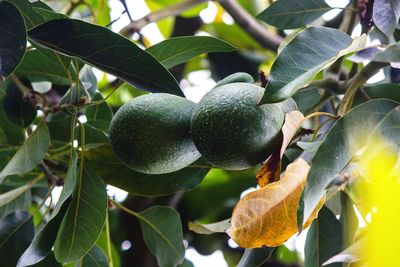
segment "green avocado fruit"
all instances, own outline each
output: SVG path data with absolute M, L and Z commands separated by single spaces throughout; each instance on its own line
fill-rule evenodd
M 191 123 L 192 135 L 193 140 L 197 148 L 205 159 L 211 164 L 217 167 L 228 170 L 239 170 L 249 168 L 267 159 L 271 153 L 273 148 L 273 144 L 277 139 L 284 121 L 284 112 L 290 104 L 286 103 L 283 105 L 280 103 L 276 104 L 258 105 L 260 102 L 264 93 L 264 88 L 248 83 L 231 83 L 217 87 L 212 90 L 202 98 L 194 110 Z
M 187 166 L 201 157 L 191 138 L 190 131 L 190 126 L 192 113 L 195 107 L 194 103 L 184 98 L 169 94 L 161 93 L 153 93 L 140 96 L 123 105 L 115 114 L 110 124 L 109 133 L 109 140 L 114 154 L 125 164 L 132 169 L 139 172 L 150 174 L 158 174 L 174 172 Z

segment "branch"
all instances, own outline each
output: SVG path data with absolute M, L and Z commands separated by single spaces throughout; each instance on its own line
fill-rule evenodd
M 177 3 L 176 5 L 172 5 L 160 10 L 156 11 L 145 16 L 138 20 L 133 21 L 122 29 L 120 32 L 121 35 L 126 36 L 135 32 L 139 32 L 143 27 L 149 24 L 171 16 L 175 16 L 187 10 L 197 6 L 202 3 L 208 0 L 187 0 Z
M 352 80 L 342 100 L 339 105 L 338 110 L 338 116 L 342 117 L 351 107 L 353 100 L 355 94 L 358 88 L 362 86 L 367 80 L 377 73 L 380 69 L 385 67 L 389 65 L 388 63 L 372 62 L 371 62 L 365 66 Z
M 225 10 L 233 18 L 236 23 L 250 35 L 265 48 L 270 49 L 276 51 L 283 39 L 282 37 L 268 32 L 266 28 L 259 23 L 256 19 L 240 6 L 240 4 L 235 0 L 217 0 L 220 4 Z

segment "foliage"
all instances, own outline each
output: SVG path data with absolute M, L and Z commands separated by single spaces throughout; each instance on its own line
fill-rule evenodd
M 151 14 L 137 14 L 136 1 L 61 0 L 57 1 L 0 0 L 0 266 L 26 266 L 196 266 L 185 251 L 192 248 L 204 255 L 221 250 L 228 266 L 347 266 L 356 262 L 368 263 L 371 255 L 362 254 L 363 248 L 381 253 L 370 261 L 395 267 L 396 231 L 381 230 L 386 227 L 396 228 L 396 220 L 387 225 L 382 218 L 390 218 L 396 207 L 398 182 L 392 177 L 399 177 L 398 158 L 400 114 L 400 42 L 400 3 L 393 0 L 353 0 L 344 8 L 330 6 L 323 0 L 289 1 L 184 0 L 180 1 L 143 0 Z M 125 116 L 126 121 L 114 130 L 111 122 L 122 106 L 135 97 L 149 100 L 145 108 Z M 118 148 L 141 166 L 126 163 L 108 139 L 116 134 L 124 137 Z M 292 250 L 286 241 L 297 234 L 306 235 L 304 251 Z M 179 143 L 190 142 L 192 157 L 185 162 Z M 146 153 L 165 159 L 156 171 L 141 172 L 157 163 Z M 129 194 L 124 200 L 112 195 L 113 185 Z M 340 13 L 327 22 L 323 15 L 334 8 Z M 172 124 L 185 115 L 181 135 Z M 369 79 L 382 70 L 384 76 L 380 82 L 371 83 Z M 181 100 L 167 104 L 159 95 Z M 125 12 L 116 17 L 112 3 Z M 392 187 L 377 181 L 391 178 Z M 135 153 L 131 152 L 133 142 L 139 147 Z M 390 240 L 391 250 L 385 247 L 385 240 Z M 125 18 L 130 23 L 118 28 Z M 368 224 L 365 232 L 358 223 Z M 359 24 L 362 32 L 353 31 Z M 196 78 L 203 74 L 210 78 Z M 214 12 L 212 20 L 206 18 Z

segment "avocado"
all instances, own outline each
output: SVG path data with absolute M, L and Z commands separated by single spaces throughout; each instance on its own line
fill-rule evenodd
M 192 113 L 195 107 L 194 103 L 184 98 L 170 94 L 160 93 L 141 95 L 135 98 L 121 107 L 114 116 L 110 124 L 109 133 L 109 140 L 114 154 L 127 166 L 136 171 L 149 174 L 158 174 L 174 172 L 187 166 L 200 158 L 200 154 L 196 148 L 191 138 L 190 131 L 190 126 Z

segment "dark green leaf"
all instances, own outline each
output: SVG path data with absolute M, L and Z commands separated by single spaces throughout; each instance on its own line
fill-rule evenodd
M 343 246 L 343 238 L 342 227 L 340 223 L 337 219 L 335 215 L 327 208 L 323 207 L 319 212 L 317 219 L 315 219 L 311 226 L 307 235 L 305 249 L 305 258 L 304 267 L 320 267 L 327 260 L 333 256 L 340 252 Z M 332 267 L 340 267 L 340 264 L 333 264 Z
M 324 94 L 324 90 L 313 87 L 311 88 L 306 88 L 302 90 L 297 91 L 293 96 L 294 101 L 296 102 L 299 110 L 301 112 L 304 114 L 308 114 L 309 113 L 319 105 L 323 100 L 327 98 Z
M 56 258 L 59 262 L 66 263 L 74 262 L 82 258 L 93 246 L 101 233 L 106 218 L 107 206 L 107 195 L 105 186 L 98 175 L 92 170 L 89 167 L 85 166 L 82 173 L 78 179 L 70 207 L 63 219 L 54 245 L 54 249 Z
M 274 248 L 264 247 L 265 248 L 246 249 L 238 264 L 237 263 L 237 267 L 247 267 L 249 266 L 256 267 L 260 266 L 268 260 L 271 256 L 274 250 Z
M 263 98 L 262 103 L 271 102 L 279 102 L 293 95 L 299 89 L 306 86 L 315 78 L 316 74 L 333 63 L 339 57 L 359 49 L 365 45 L 365 35 L 353 41 L 350 36 L 343 32 L 335 29 L 323 27 L 310 27 L 298 33 L 290 43 L 286 45 L 278 56 L 273 65 L 270 72 L 269 82 Z
M 29 266 L 32 267 L 62 267 L 62 264 L 58 263 L 56 259 L 55 260 L 54 252 L 50 252 L 47 257 L 38 263 L 34 265 Z
M 176 211 L 170 208 L 158 206 L 154 206 L 139 213 L 141 217 L 139 218 L 142 229 L 142 233 L 146 244 L 149 249 L 157 259 L 159 266 L 166 267 L 172 267 L 183 262 L 184 258 L 185 250 L 183 243 L 182 227 L 179 215 Z
M 69 206 L 69 202 L 63 204 L 61 210 L 62 211 L 56 213 L 56 215 L 52 215 L 52 217 L 47 223 L 35 236 L 32 242 L 19 259 L 17 267 L 21 267 L 30 266 L 34 264 L 38 263 L 44 260 L 48 256 L 51 251 L 55 241 L 60 224 Z
M 9 191 L 0 195 L 0 218 L 2 218 L 11 213 L 16 211 L 17 210 L 29 210 L 31 203 L 31 195 L 30 190 L 34 184 L 33 183 L 29 183 L 25 185 Z
M 267 9 L 260 13 L 257 17 L 261 20 L 280 29 L 292 29 L 307 25 L 314 21 L 323 15 L 323 14 L 332 9 L 324 0 L 305 0 L 301 1 L 283 0 L 279 0 L 272 3 Z
M 14 83 L 10 83 L 8 87 L 7 86 L 7 91 L 6 95 L 3 100 L 3 108 L 8 119 L 8 120 L 21 127 L 24 128 L 28 127 L 34 120 L 36 118 L 37 112 L 36 108 L 30 103 L 29 99 L 25 99 L 23 95 L 19 89 Z M 25 79 L 20 79 L 23 84 L 28 88 L 32 87 L 29 81 Z
M 334 180 L 336 176 L 342 172 L 352 159 L 355 153 L 364 143 L 371 132 L 382 119 L 390 112 L 400 104 L 386 99 L 378 99 L 369 101 L 356 107 L 339 120 L 335 124 L 328 133 L 323 143 L 319 148 L 312 161 L 310 171 L 308 177 L 306 186 L 304 190 L 304 214 L 303 218 L 308 218 L 326 191 L 327 186 Z
M 107 257 L 102 249 L 97 246 L 94 246 L 84 257 L 82 260 L 82 265 L 80 266 L 97 267 L 108 267 L 108 261 Z
M 152 175 L 136 172 L 127 167 L 116 158 L 112 152 L 110 147 L 107 145 L 90 150 L 87 154 L 87 162 L 91 165 L 107 184 L 110 184 L 125 190 L 134 195 L 141 196 L 158 196 L 171 194 L 180 191 L 193 189 L 200 183 L 208 171 L 208 168 L 191 168 L 189 167 L 173 173 L 157 175 Z
M 130 41 L 106 28 L 90 24 L 83 21 L 70 19 L 61 19 L 47 22 L 29 31 L 29 35 L 30 39 L 44 46 L 68 55 L 77 57 L 132 84 L 140 89 L 153 92 L 164 92 L 179 95 L 183 95 L 182 91 L 174 78 L 157 60 Z
M 399 84 L 389 83 L 385 83 L 381 84 L 373 85 L 368 85 L 364 86 L 361 90 L 358 90 L 356 94 L 353 102 L 353 106 L 356 106 L 370 99 L 386 98 L 400 103 L 400 86 Z
M 97 128 L 91 124 L 87 123 L 85 123 L 84 125 L 83 123 L 85 130 L 85 143 L 88 147 L 93 148 L 101 145 L 108 144 L 109 142 L 107 134 L 101 129 Z M 81 135 L 79 130 L 78 136 L 79 144 L 81 144 Z
M 389 38 L 391 36 L 395 29 L 400 17 L 400 2 L 397 0 L 375 0 L 373 6 L 373 21 L 376 26 L 381 31 Z
M 17 174 L 23 174 L 31 170 L 43 159 L 46 152 L 48 148 L 50 140 L 49 130 L 44 122 L 43 122 L 38 125 L 36 129 L 29 137 L 25 142 L 18 150 L 11 160 L 7 163 L 6 167 L 1 171 L 0 176 L 0 184 L 6 176 Z
M 8 2 L 0 1 L 0 71 L 0 81 L 4 80 L 7 77 L 15 70 L 22 60 L 25 53 L 27 41 L 27 36 L 25 24 L 23 16 L 20 12 L 15 6 Z
M 359 226 L 359 223 L 357 215 L 354 210 L 353 203 L 349 196 L 345 193 L 341 191 L 340 196 L 341 211 L 340 216 L 340 222 L 342 226 L 343 232 L 343 246 L 345 247 L 349 246 L 354 243 L 354 241 L 355 235 Z
M 34 226 L 33 221 L 31 216 L 28 212 L 24 211 L 17 211 L 12 213 L 5 217 L 0 220 L 0 261 L 2 267 L 15 267 L 19 257 L 28 246 L 33 238 L 34 230 Z
M 192 58 L 200 55 L 204 53 L 215 52 L 229 52 L 238 49 L 226 42 L 216 38 L 208 36 L 185 36 L 183 37 L 178 37 L 170 38 L 159 43 L 145 50 L 152 55 L 162 64 L 167 68 L 170 68 L 177 65 L 188 61 Z
M 323 266 L 329 265 L 330 266 L 329 264 L 341 262 L 356 262 L 361 260 L 359 255 L 362 255 L 365 250 L 365 238 L 362 237 L 359 239 L 354 243 L 338 254 L 332 257 L 325 262 L 324 262 Z
M 193 263 L 190 261 L 186 259 L 185 259 L 183 263 L 177 266 L 182 267 L 195 267 Z
M 41 48 L 37 48 L 27 52 L 20 66 L 18 67 L 17 72 L 18 75 L 26 77 L 32 82 L 48 81 L 58 85 L 69 85 L 70 81 L 68 77 L 74 78 L 76 76 L 75 71 L 71 66 L 68 58 L 48 50 Z

